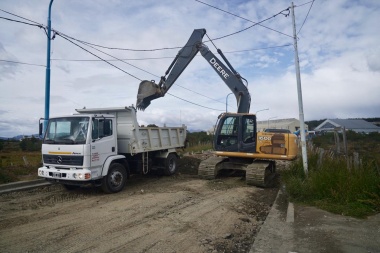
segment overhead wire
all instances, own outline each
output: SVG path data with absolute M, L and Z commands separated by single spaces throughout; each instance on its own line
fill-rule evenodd
M 217 7 L 203 2 L 198 0 L 194 0 L 197 2 L 201 3 L 210 7 L 226 13 L 242 19 L 252 23 L 260 25 L 260 26 L 273 31 L 286 36 L 289 37 L 293 38 L 292 36 L 279 31 L 269 27 L 262 25 L 261 22 L 255 22 L 246 18 L 240 16 L 230 12 L 224 10 Z
M 127 74 L 136 79 L 141 81 L 141 79 L 135 76 L 120 68 L 106 60 L 86 49 L 76 43 L 72 40 L 85 44 L 96 50 L 125 63 L 130 65 L 154 76 L 158 76 L 133 65 L 106 53 L 102 51 L 90 46 L 103 47 L 101 48 L 114 49 L 133 51 L 153 51 L 171 49 L 176 49 L 184 47 L 170 47 L 155 49 L 136 49 L 114 48 L 102 46 L 77 39 L 54 30 L 56 36 L 57 34 L 64 39 L 77 46 L 83 50 L 101 60 Z M 282 12 L 290 10 L 288 8 L 264 20 L 257 22 L 250 26 L 246 28 L 236 32 L 219 37 L 212 40 L 217 40 L 231 36 L 249 29 L 254 26 L 258 25 L 281 14 L 287 16 Z M 1 17 L 0 18 L 7 20 L 21 23 L 42 28 L 46 31 L 46 27 L 39 23 L 34 21 L 0 9 L 2 11 L 11 15 L 13 15 L 23 19 L 35 23 L 33 24 L 17 20 Z M 168 93 L 168 94 L 185 101 L 208 109 L 217 110 L 217 109 L 202 106 L 187 100 L 183 99 L 172 94 Z M 210 99 L 220 102 L 220 101 L 204 96 Z M 211 39 L 208 41 L 204 41 L 207 42 L 212 41 Z M 200 95 L 202 94 L 195 92 Z M 187 89 L 181 86 L 180 87 Z
M 89 47 L 95 50 L 111 57 L 126 64 L 131 66 L 144 72 L 152 75 L 157 77 L 161 77 L 159 76 L 158 76 L 152 73 L 141 68 L 134 65 L 123 60 L 112 55 L 100 50 L 101 49 L 98 49 L 90 45 L 85 44 Z M 54 30 L 55 33 L 58 34 L 63 35 L 67 37 L 68 37 L 68 36 L 64 34 Z
M 308 11 L 306 16 L 298 32 L 297 31 L 297 36 L 301 31 L 301 30 L 303 27 L 308 17 L 312 7 L 315 0 L 311 1 L 311 4 Z
M 41 28 L 46 28 L 42 25 L 38 24 L 34 24 L 18 20 L 8 18 L 4 17 L 0 17 L 0 19 L 2 19 L 15 22 L 24 24 L 32 26 L 35 26 Z
M 46 65 L 35 64 L 22 62 L 8 60 L 4 60 L 0 59 L 1 62 L 13 63 L 17 64 L 21 64 L 35 66 L 46 67 Z
M 62 34 L 58 32 L 56 32 L 56 35 L 61 37 L 65 39 L 85 51 L 96 57 L 112 66 L 129 75 L 135 78 L 140 81 L 142 81 L 143 80 L 127 72 L 113 64 L 109 63 L 107 60 L 103 59 L 90 51 L 86 49 L 74 42 L 67 38 Z M 187 100 L 179 97 L 175 95 L 168 92 L 165 94 L 168 94 L 176 98 L 201 107 L 213 110 L 222 111 L 222 110 L 217 109 L 204 106 Z M 158 76 L 153 74 L 153 73 L 147 72 L 155 76 L 160 77 Z M 176 85 L 185 89 L 187 89 L 179 85 Z M 210 99 L 213 99 L 206 96 L 204 96 Z M 199 92 L 198 94 L 200 94 Z M 215 101 L 217 101 L 216 99 Z M 220 102 L 219 100 L 218 102 Z
M 296 5 L 295 7 L 301 7 L 315 1 L 316 0 L 313 0 L 309 1 L 305 3 Z
M 167 47 L 151 49 L 134 49 L 126 48 L 114 47 L 104 46 L 97 44 L 78 39 L 68 35 L 64 35 L 71 39 L 81 43 L 86 44 L 97 47 L 113 50 L 132 51 L 143 51 L 141 52 L 148 51 L 159 51 L 163 50 L 180 49 L 184 46 Z M 283 13 L 286 12 L 290 12 L 290 7 L 288 8 L 283 10 L 277 13 L 272 16 L 258 22 L 250 21 L 249 19 L 249 21 L 255 23 L 248 27 L 232 33 L 228 34 L 212 39 L 213 40 L 219 40 L 240 33 L 249 29 L 257 25 L 261 25 L 261 23 L 265 22 L 279 15 L 289 16 L 289 13 Z M 207 40 L 203 42 L 205 43 L 209 42 L 212 40 Z M 285 34 L 283 34 L 289 37 L 293 38 L 292 36 Z M 269 29 L 271 28 L 265 27 Z
M 1 11 L 10 15 L 15 16 L 22 19 L 26 20 L 30 22 L 32 22 L 39 25 L 43 26 L 43 24 L 37 22 L 26 18 L 15 14 L 4 10 L 2 9 L 0 9 L 0 11 Z
M 217 109 L 204 106 L 200 105 L 185 99 L 179 97 L 172 94 L 168 92 L 165 94 L 168 94 L 179 99 L 195 105 L 205 108 L 218 111 L 225 111 L 223 110 Z
M 222 52 L 225 54 L 254 51 L 270 49 L 285 47 L 291 46 L 293 45 L 289 43 L 289 44 L 280 45 L 276 46 L 272 46 L 260 48 L 246 49 L 240 50 L 230 51 Z M 170 59 L 174 59 L 176 57 L 174 56 L 170 56 L 166 57 L 155 57 L 135 58 L 124 58 L 120 60 L 131 61 L 150 60 Z M 69 59 L 55 58 L 50 59 L 53 61 L 59 61 L 88 62 L 95 62 L 100 61 L 102 60 L 96 59 Z M 117 59 L 106 59 L 109 61 L 120 61 Z M 196 55 L 197 58 L 200 55 Z
M 90 51 L 84 48 L 63 35 L 59 33 L 56 33 L 56 35 L 57 35 L 68 41 L 73 44 L 80 48 L 88 53 L 89 53 L 99 59 L 116 68 L 128 75 L 138 80 L 142 81 L 143 80 L 126 71 L 120 68 L 106 60 L 97 55 Z

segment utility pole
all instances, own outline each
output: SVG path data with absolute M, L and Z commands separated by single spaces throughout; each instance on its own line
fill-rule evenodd
M 52 4 L 54 0 L 50 0 L 50 2 L 48 12 L 48 18 L 47 23 L 48 21 L 47 30 L 47 60 L 46 67 L 45 88 L 45 112 L 43 128 L 43 135 L 45 134 L 47 126 L 47 123 L 49 119 L 50 99 L 50 61 L 51 41 L 51 10 Z
M 297 41 L 296 26 L 295 22 L 294 5 L 292 1 L 291 8 L 293 27 L 294 44 L 295 56 L 295 66 L 296 70 L 297 86 L 298 95 L 299 111 L 300 129 L 301 143 L 301 147 L 304 171 L 306 176 L 308 175 L 308 165 L 307 154 L 305 132 L 304 115 L 303 108 L 302 93 L 301 84 L 300 71 L 298 53 Z

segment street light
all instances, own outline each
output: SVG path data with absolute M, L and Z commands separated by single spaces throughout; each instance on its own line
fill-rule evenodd
M 269 120 L 272 119 L 277 118 L 277 116 L 269 118 L 268 119 L 267 124 L 267 128 L 269 128 Z
M 49 117 L 50 103 L 50 66 L 51 36 L 51 12 L 52 4 L 54 0 L 50 0 L 50 2 L 48 10 L 48 18 L 47 23 L 48 21 L 47 30 L 47 62 L 46 66 L 45 87 L 45 112 L 43 128 L 43 134 L 45 134 Z
M 265 108 L 267 109 L 263 109 L 256 111 L 255 115 L 256 113 L 257 115 L 257 113 L 262 111 L 269 110 L 269 108 Z
M 227 113 L 228 100 L 228 96 L 234 93 L 229 93 L 226 97 L 226 111 Z

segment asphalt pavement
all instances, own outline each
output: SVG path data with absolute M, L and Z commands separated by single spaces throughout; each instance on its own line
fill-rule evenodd
M 358 219 L 341 215 L 333 214 L 313 207 L 289 203 L 285 191 L 282 187 L 279 191 L 275 201 L 251 248 L 250 253 L 318 253 L 323 252 L 330 253 L 380 253 L 380 214 L 369 217 L 366 219 Z

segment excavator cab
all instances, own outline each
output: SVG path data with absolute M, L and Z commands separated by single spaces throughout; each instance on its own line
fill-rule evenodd
M 216 151 L 237 152 L 256 152 L 256 117 L 254 114 L 238 113 L 224 113 L 219 116 L 217 126 L 215 131 L 214 144 L 214 148 Z

